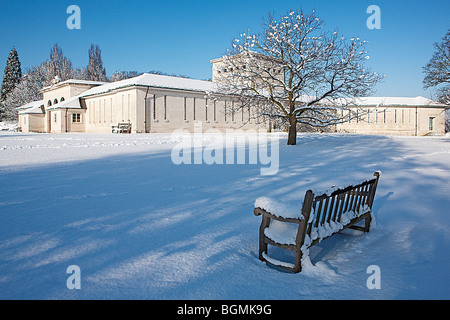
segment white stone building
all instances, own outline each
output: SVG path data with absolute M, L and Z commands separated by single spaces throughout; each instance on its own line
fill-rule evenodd
M 54 133 L 69 132 L 112 132 L 111 128 L 119 123 L 131 123 L 131 133 L 170 132 L 179 129 L 185 129 L 193 133 L 195 123 L 201 122 L 203 130 L 213 129 L 224 130 L 228 128 L 243 129 L 258 129 L 265 128 L 265 124 L 250 119 L 252 110 L 248 109 L 242 109 L 238 112 L 230 112 L 237 101 L 232 97 L 219 94 L 217 88 L 217 84 L 213 82 L 150 74 L 143 74 L 137 77 L 110 83 L 104 83 L 76 80 L 67 80 L 43 89 L 43 100 L 35 102 L 19 108 L 19 126 L 23 132 L 50 132 Z
M 52 85 L 42 89 L 43 100 L 30 103 L 19 108 L 19 128 L 24 132 L 46 132 L 51 133 L 74 132 L 112 132 L 112 127 L 122 123 L 128 123 L 131 127 L 131 133 L 169 133 L 181 128 L 190 132 L 194 132 L 194 125 L 201 122 L 203 130 L 216 129 L 223 131 L 230 128 L 237 129 L 272 130 L 270 121 L 252 119 L 256 114 L 254 109 L 246 108 L 231 112 L 239 101 L 234 97 L 218 93 L 218 84 L 220 80 L 221 59 L 211 60 L 213 67 L 213 81 L 206 81 L 151 74 L 143 74 L 137 77 L 110 83 L 80 80 L 54 81 Z M 376 134 L 414 135 L 445 134 L 445 110 L 449 107 L 422 97 L 410 98 L 388 97 L 369 97 L 357 99 L 355 107 L 362 115 L 334 127 L 337 132 Z M 344 117 L 346 111 L 342 111 Z
M 445 134 L 445 110 L 450 107 L 419 96 L 414 98 L 408 97 L 368 97 L 358 99 L 355 103 L 358 107 L 356 112 L 361 113 L 357 117 L 336 126 L 336 131 L 341 132 L 375 134 L 416 136 L 433 135 L 441 135 Z

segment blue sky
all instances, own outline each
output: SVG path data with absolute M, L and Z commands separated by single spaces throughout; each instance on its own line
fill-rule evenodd
M 104 66 L 109 76 L 116 70 L 139 71 L 159 70 L 167 73 L 182 74 L 198 79 L 211 78 L 211 59 L 219 57 L 229 48 L 232 39 L 248 29 L 256 32 L 260 30 L 261 20 L 270 12 L 280 15 L 291 9 L 316 10 L 316 15 L 326 22 L 326 29 L 337 30 L 348 37 L 358 37 L 369 41 L 368 48 L 370 59 L 367 64 L 372 70 L 386 75 L 385 81 L 377 86 L 375 96 L 423 96 L 430 98 L 433 94 L 432 90 L 422 90 L 422 68 L 429 60 L 434 52 L 433 43 L 440 41 L 450 27 L 450 0 L 368 0 L 247 0 L 138 1 L 134 0 L 48 1 L 0 0 L 0 67 L 2 72 L 11 47 L 16 46 L 23 69 L 39 64 L 47 59 L 53 43 L 58 43 L 76 68 L 86 66 L 88 62 L 88 50 L 91 43 L 97 44 L 101 47 Z M 81 10 L 81 30 L 70 30 L 65 26 L 69 15 L 65 12 L 70 4 L 78 5 Z M 369 30 L 365 24 L 370 15 L 366 13 L 367 7 L 373 4 L 381 8 L 381 30 Z

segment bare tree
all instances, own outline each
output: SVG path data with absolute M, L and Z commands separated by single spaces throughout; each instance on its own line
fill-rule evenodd
M 116 70 L 111 76 L 109 79 L 110 82 L 114 82 L 118 81 L 135 77 L 136 77 L 143 73 L 140 73 L 136 71 L 126 71 Z
M 75 75 L 75 79 L 82 80 L 89 80 L 88 76 L 87 67 L 82 67 L 84 68 L 76 68 Z
M 101 51 L 99 46 L 91 44 L 91 46 L 89 50 L 89 64 L 87 67 L 87 76 L 88 80 L 97 81 L 106 81 L 106 71 L 104 67 L 103 69 L 103 65 L 101 55 Z
M 436 87 L 438 91 L 437 94 L 438 100 L 443 103 L 450 105 L 450 28 L 443 38 L 441 43 L 434 43 L 435 51 L 428 64 L 423 69 L 425 76 L 423 82 L 425 90 L 432 87 Z
M 46 80 L 44 85 L 50 85 L 55 78 L 55 77 L 59 77 L 60 80 L 63 81 L 74 78 L 75 74 L 73 69 L 71 60 L 64 56 L 63 52 L 60 46 L 56 43 L 53 47 L 50 52 L 50 58 L 45 62 L 46 70 Z
M 255 34 L 243 33 L 235 40 L 215 72 L 217 76 L 215 80 L 221 84 L 223 92 L 241 97 L 240 109 L 251 106 L 257 110 L 257 116 L 268 116 L 274 121 L 284 123 L 289 129 L 288 145 L 296 145 L 297 123 L 323 128 L 348 120 L 349 113 L 340 112 L 354 98 L 372 94 L 372 89 L 382 77 L 366 68 L 364 64 L 369 57 L 365 48 L 366 42 L 356 38 L 347 39 L 339 35 L 337 31 L 331 32 L 322 31 L 324 23 L 312 13 L 306 14 L 301 11 L 291 11 L 277 20 L 271 15 L 264 21 L 262 32 Z

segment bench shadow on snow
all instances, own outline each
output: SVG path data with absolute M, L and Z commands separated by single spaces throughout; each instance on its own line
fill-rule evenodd
M 268 267 L 258 260 L 258 232 L 260 217 L 253 217 L 253 203 L 258 196 L 269 196 L 288 201 L 300 201 L 309 186 L 315 187 L 319 183 L 332 183 L 344 175 L 370 174 L 377 170 L 383 172 L 374 206 L 375 216 L 389 212 L 389 204 L 399 185 L 412 191 L 416 190 L 415 181 L 421 181 L 421 187 L 436 188 L 436 180 L 427 182 L 420 171 L 414 171 L 414 176 L 394 173 L 401 170 L 440 165 L 418 162 L 416 158 L 393 159 L 393 155 L 401 155 L 406 151 L 400 141 L 378 136 L 358 136 L 354 139 L 340 135 L 299 135 L 297 147 L 285 146 L 285 140 L 280 141 L 280 170 L 275 176 L 261 176 L 259 165 L 174 165 L 167 151 L 148 154 L 117 155 L 99 159 L 37 167 L 29 170 L 1 172 L 0 203 L 0 268 L 1 298 L 26 298 L 151 299 L 221 299 L 294 298 L 286 287 L 295 283 L 295 287 L 312 286 L 313 280 L 299 275 L 288 275 Z M 312 258 L 313 263 L 325 261 L 337 251 L 356 242 L 364 241 L 364 235 L 358 236 L 352 234 L 333 237 L 324 241 Z M 66 288 L 66 268 L 70 265 L 78 265 L 82 272 L 82 290 L 71 291 Z M 380 231 L 390 220 L 380 216 Z M 264 290 L 263 278 L 268 279 L 270 290 Z M 339 275 L 339 267 L 333 271 Z

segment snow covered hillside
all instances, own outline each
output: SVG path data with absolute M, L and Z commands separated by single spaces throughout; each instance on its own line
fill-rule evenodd
M 106 134 L 26 134 L 0 131 L 0 299 L 450 299 L 450 231 L 450 137 L 399 137 L 341 134 L 303 134 L 298 136 L 298 146 L 286 146 L 287 135 L 279 135 L 279 169 L 276 175 L 261 175 L 259 164 L 173 164 L 171 157 L 172 148 L 179 142 L 167 134 L 118 135 Z M 326 240 L 311 249 L 311 265 L 299 274 L 283 272 L 258 261 L 258 231 L 261 218 L 253 216 L 254 200 L 265 195 L 292 204 L 299 203 L 308 188 L 321 189 L 349 180 L 370 176 L 378 169 L 382 172 L 374 205 L 376 224 L 370 233 L 346 232 Z M 68 290 L 66 269 L 72 265 L 80 266 L 81 289 Z M 381 273 L 381 288 L 369 290 L 366 283 L 370 275 L 367 271 L 370 265 L 377 265 Z M 205 134 L 203 144 L 208 144 L 212 138 Z

